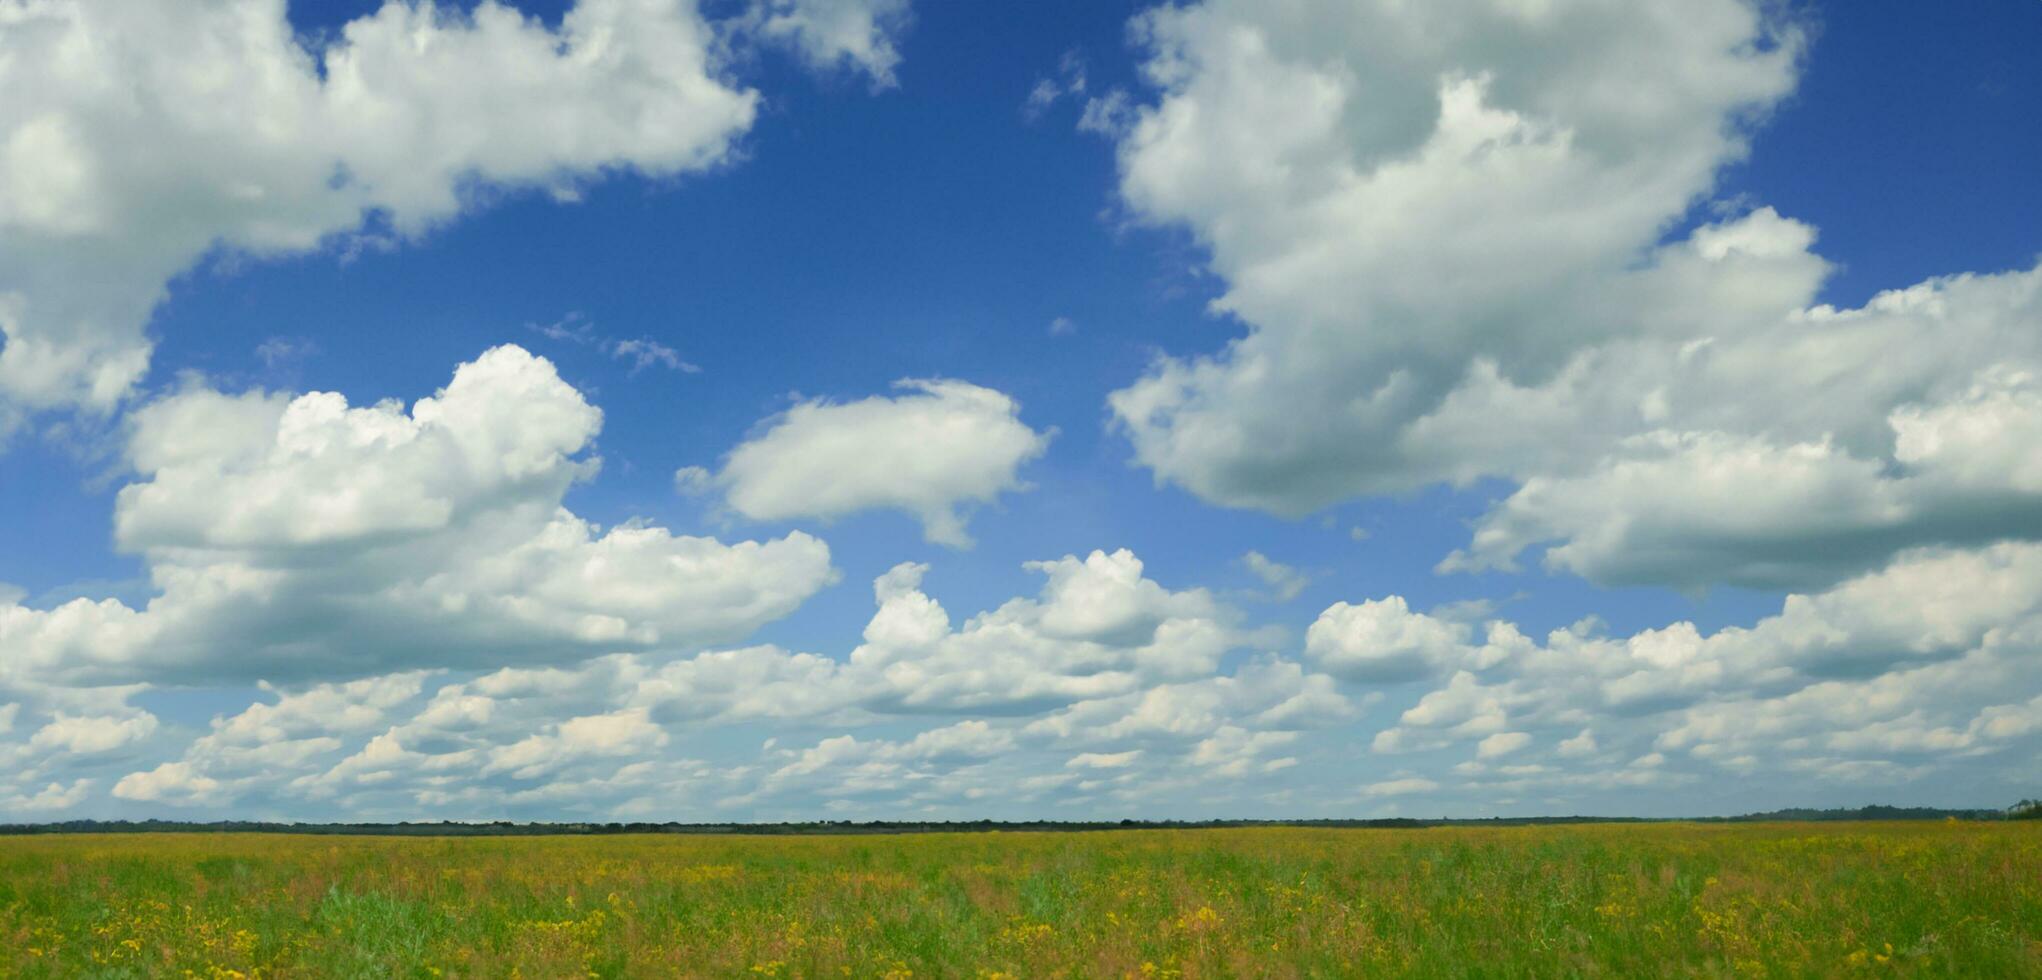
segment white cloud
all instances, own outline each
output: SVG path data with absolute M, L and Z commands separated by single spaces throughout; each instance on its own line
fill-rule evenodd
M 1275 561 L 1258 551 L 1251 550 L 1242 556 L 1242 564 L 1270 589 L 1271 598 L 1279 602 L 1287 602 L 1297 597 L 1310 583 L 1310 576 L 1291 566 Z
M 1416 6 L 1392 2 L 1268 4 L 1216 0 L 1155 10 L 1136 21 L 1155 98 L 1118 135 L 1122 197 L 1135 218 L 1190 230 L 1226 288 L 1214 309 L 1243 321 L 1248 333 L 1213 355 L 1160 358 L 1145 377 L 1111 395 L 1111 411 L 1143 466 L 1211 502 L 1296 516 L 1353 497 L 1501 476 L 1524 489 L 1484 523 L 1467 563 L 1500 567 L 1526 545 L 1557 541 L 1548 563 L 1607 582 L 1819 588 L 1880 566 L 1900 549 L 2031 535 L 2042 492 L 2005 451 L 2034 427 L 2031 375 L 2042 367 L 2042 270 L 1946 277 L 1881 295 L 1855 311 L 1815 304 L 1830 265 L 1812 251 L 1815 229 L 1762 207 L 1662 240 L 1713 192 L 1717 173 L 1743 156 L 1753 123 L 1792 89 L 1803 44 L 1797 29 L 1747 1 L 1525 4 L 1471 0 Z M 1755 509 L 1723 510 L 1721 494 L 1748 486 Z
M 681 358 L 679 351 L 648 338 L 639 338 L 615 341 L 607 347 L 612 357 L 631 362 L 633 374 L 650 367 L 658 366 L 688 374 L 700 373 L 701 367 Z
M 874 583 L 879 604 L 860 645 L 842 660 L 763 647 L 663 658 L 656 654 L 619 654 L 562 667 L 508 668 L 419 694 L 425 674 L 414 672 L 274 692 L 275 700 L 216 721 L 175 760 L 185 768 L 135 773 L 123 797 L 184 805 L 303 805 L 306 801 L 348 799 L 401 807 L 436 801 L 565 803 L 562 786 L 642 797 L 648 779 L 712 780 L 734 805 L 761 806 L 807 798 L 877 798 L 910 790 L 938 798 L 991 792 L 999 780 L 973 770 L 993 758 L 1030 754 L 1054 771 L 1075 755 L 1092 757 L 1078 767 L 1135 770 L 1137 761 L 1192 781 L 1233 773 L 1267 774 L 1297 763 L 1275 750 L 1296 740 L 1291 733 L 1355 717 L 1328 677 L 1267 657 L 1217 675 L 1219 658 L 1242 639 L 1223 624 L 1230 614 L 1202 590 L 1172 592 L 1147 579 L 1131 553 L 1095 554 L 1031 564 L 1049 578 L 1038 597 L 1013 599 L 954 628 L 946 611 L 921 590 L 922 565 L 898 566 Z M 719 776 L 667 751 L 694 743 L 671 733 L 725 728 L 762 723 L 782 732 L 815 725 L 854 726 L 857 736 L 834 736 L 777 759 L 766 779 L 732 770 Z M 977 714 L 900 739 L 873 738 L 867 728 L 903 719 Z
M 852 652 L 848 666 L 857 674 L 881 679 L 868 704 L 887 710 L 1038 710 L 1087 699 L 1122 694 L 1156 680 L 1189 678 L 1212 672 L 1221 656 L 1244 640 L 1228 623 L 1232 615 L 1201 588 L 1172 593 L 1144 575 L 1141 561 L 1126 550 L 1027 564 L 1048 577 L 1038 599 L 1014 599 L 953 629 L 944 609 L 920 591 L 921 566 L 899 566 L 875 584 L 880 609 L 865 631 L 865 642 Z
M 1963 759 L 1986 759 L 2042 734 L 2042 689 L 2024 665 L 2042 645 L 2042 544 L 2001 544 L 1982 549 L 1909 551 L 1887 568 L 1820 593 L 1787 597 L 1780 612 L 1749 627 L 1729 627 L 1707 634 L 1684 622 L 1611 639 L 1584 628 L 1555 631 L 1541 644 L 1522 643 L 1510 655 L 1453 675 L 1447 684 L 1427 694 L 1373 739 L 1376 752 L 1423 752 L 1474 741 L 1478 760 L 1533 753 L 1531 764 L 1490 770 L 1469 766 L 1470 789 L 1561 791 L 1688 785 L 1705 778 L 1776 773 L 1787 796 L 1805 792 L 1803 773 L 1866 787 L 1897 784 L 1959 769 Z M 1611 757 L 1632 759 L 1619 771 L 1598 766 Z M 1549 756 L 1534 748 L 1552 739 Z
M 1478 743 L 1476 757 L 1479 761 L 1496 758 L 1516 752 L 1531 744 L 1533 736 L 1522 732 L 1506 732 L 1487 736 Z
M 138 551 L 224 551 L 367 546 L 381 538 L 452 526 L 519 493 L 554 501 L 569 483 L 593 474 L 597 463 L 573 459 L 599 431 L 603 415 L 557 377 L 550 363 L 513 346 L 494 348 L 456 371 L 451 383 L 437 395 L 419 400 L 408 413 L 395 401 L 354 408 L 338 393 L 226 396 L 202 388 L 158 402 L 135 412 L 129 458 L 143 479 L 122 489 L 116 509 L 115 536 L 124 547 Z
M 499 347 L 460 367 L 447 387 L 406 409 L 396 402 L 353 408 L 338 394 L 228 396 L 201 388 L 173 395 L 134 413 L 129 458 L 141 478 L 119 492 L 115 522 L 117 542 L 146 559 L 158 595 L 142 608 L 80 598 L 48 611 L 0 604 L 0 647 L 9 673 L 68 680 L 239 677 L 357 676 L 396 668 L 571 660 L 616 650 L 687 646 L 735 639 L 793 609 L 834 577 L 825 544 L 798 532 L 776 541 L 726 544 L 635 522 L 604 530 L 562 509 L 562 494 L 598 464 L 582 454 L 600 427 L 601 414 L 558 378 L 551 364 L 514 347 Z
M 408 672 L 319 685 L 300 690 L 279 692 L 275 703 L 255 703 L 236 715 L 214 721 L 212 734 L 201 738 L 197 744 L 256 746 L 293 740 L 316 734 L 355 734 L 371 731 L 385 720 L 388 710 L 417 696 L 426 675 L 422 672 Z M 272 686 L 262 685 L 265 690 L 276 691 Z
M 509 771 L 520 778 L 532 778 L 588 756 L 632 756 L 666 744 L 667 734 L 651 721 L 645 708 L 635 708 L 611 713 L 574 718 L 561 723 L 552 732 L 534 735 L 491 753 L 484 772 Z
M 1377 732 L 1371 743 L 1372 751 L 1385 754 L 1440 747 L 1455 741 L 1479 738 L 1498 733 L 1511 722 L 1506 695 L 1514 692 L 1484 686 L 1472 671 L 1456 671 L 1447 686 L 1428 693 L 1401 715 L 1397 726 Z
M 1373 783 L 1363 787 L 1363 795 L 1370 797 L 1385 797 L 1422 794 L 1434 792 L 1440 788 L 1440 784 L 1432 780 L 1421 777 L 1406 777 Z
M 807 401 L 770 420 L 763 432 L 732 450 L 713 480 L 732 510 L 751 519 L 831 518 L 867 509 L 898 509 L 919 518 L 929 541 L 959 547 L 970 545 L 961 508 L 992 502 L 1000 493 L 1025 489 L 1017 470 L 1045 451 L 1053 433 L 1037 433 L 1018 420 L 1019 404 L 1000 392 L 957 380 L 898 381 L 902 395 L 842 403 Z M 702 480 L 692 467 L 677 476 L 684 485 Z
M 393 714 L 418 697 L 426 673 L 406 672 L 282 692 L 264 684 L 263 689 L 277 695 L 274 703 L 257 702 L 232 716 L 215 716 L 208 733 L 192 741 L 183 751 L 183 769 L 130 775 L 138 781 L 129 785 L 128 799 L 160 799 L 180 806 L 238 801 L 248 795 L 276 795 L 284 782 L 335 759 L 349 740 L 369 735 L 387 726 Z M 429 707 L 419 718 L 432 714 Z
M 256 347 L 254 353 L 267 369 L 278 370 L 295 366 L 320 352 L 320 346 L 307 338 L 273 336 L 266 339 Z
M 577 182 L 620 170 L 671 176 L 721 164 L 755 117 L 758 95 L 725 82 L 716 32 L 687 0 L 580 0 L 554 28 L 491 1 L 464 13 L 454 5 L 392 3 L 347 24 L 316 51 L 301 46 L 277 1 L 236 0 L 197 7 L 160 0 L 114 4 L 11 4 L 0 10 L 0 89 L 13 93 L 0 114 L 0 414 L 79 405 L 105 411 L 129 394 L 147 367 L 152 347 L 143 327 L 171 278 L 214 249 L 260 256 L 301 252 L 356 230 L 372 212 L 398 234 L 409 237 L 458 214 L 476 186 L 569 189 Z
M 159 720 L 153 715 L 143 712 L 124 717 L 104 716 L 73 716 L 60 713 L 50 722 L 35 732 L 29 740 L 29 748 L 36 750 L 65 752 L 78 755 L 86 755 L 106 753 L 137 743 L 155 734 Z
M 0 809 L 15 810 L 27 813 L 41 814 L 69 809 L 84 801 L 95 784 L 95 780 L 88 778 L 77 778 L 68 785 L 53 781 L 32 795 L 0 796 Z
M 1123 136 L 1132 128 L 1135 112 L 1131 96 L 1124 90 L 1115 88 L 1098 97 L 1087 100 L 1077 125 L 1080 131 L 1116 138 Z
M 996 757 L 1013 749 L 1014 739 L 1012 731 L 994 728 L 984 720 L 968 720 L 944 727 L 923 731 L 910 740 L 894 748 L 892 752 L 900 757 L 919 760 L 980 760 Z
M 1060 60 L 1057 71 L 1052 75 L 1039 78 L 1023 104 L 1023 117 L 1031 122 L 1037 119 L 1057 102 L 1065 97 L 1076 98 L 1082 96 L 1087 89 L 1087 71 L 1083 58 L 1076 49 L 1065 52 Z M 1052 325 L 1052 333 L 1058 333 L 1056 323 L 1070 323 L 1066 318 L 1059 317 Z
M 874 583 L 879 606 L 849 658 L 799 654 L 768 646 L 690 654 L 638 653 L 439 679 L 417 672 L 274 690 L 189 743 L 154 736 L 125 746 L 113 799 L 148 807 L 223 807 L 392 819 L 428 814 L 774 819 L 787 816 L 1011 815 L 1350 813 L 1355 798 L 1436 797 L 1446 812 L 1488 813 L 1503 805 L 1547 812 L 1712 812 L 1723 798 L 1700 789 L 1726 777 L 1785 802 L 1857 802 L 1866 790 L 1900 801 L 2022 785 L 2042 733 L 2042 682 L 2029 667 L 2042 642 L 2042 544 L 2003 544 L 1984 550 L 1910 552 L 1890 568 L 1784 604 L 1756 624 L 1704 632 L 1685 622 L 1611 637 L 1586 624 L 1531 639 L 1501 620 L 1429 666 L 1436 681 L 1415 702 L 1374 721 L 1381 695 L 1351 696 L 1333 675 L 1272 653 L 1224 663 L 1234 632 L 1201 646 L 1167 642 L 1175 624 L 1228 617 L 1206 592 L 1164 590 L 1125 552 L 1039 563 L 1049 579 L 1038 596 L 1013 599 L 957 623 L 922 587 L 923 566 L 899 566 Z M 31 812 L 22 800 L 105 772 L 68 756 L 0 780 L 0 809 Z M 131 718 L 120 693 L 16 701 L 28 732 L 65 717 Z
M 149 771 L 132 773 L 121 778 L 111 791 L 115 797 L 126 800 L 188 804 L 211 802 L 221 787 L 217 780 L 195 773 L 190 765 L 182 762 L 167 762 Z
M 1824 586 L 1861 572 L 1901 548 L 1936 543 L 1981 543 L 2008 536 L 2035 537 L 2042 525 L 2042 467 L 2025 447 L 2042 443 L 2042 391 L 2026 373 L 1989 372 L 1970 390 L 1948 401 L 1896 409 L 1889 418 L 1894 446 L 1890 459 L 1855 456 L 1830 440 L 1785 446 L 1713 432 L 1657 433 L 1628 440 L 1589 472 L 1563 477 L 1533 477 L 1478 523 L 1469 551 L 1448 557 L 1444 569 L 1511 567 L 1517 553 L 1539 542 L 1557 541 L 1545 554 L 1544 563 L 1606 584 L 1667 583 L 1693 587 L 1721 583 L 1763 588 Z
M 1110 778 L 1030 781 L 1027 800 L 1131 806 L 1188 792 L 1210 779 L 1246 784 L 1353 763 L 1348 745 L 1369 740 L 1330 677 L 1277 658 L 1252 661 L 1221 675 L 1217 656 L 1158 662 L 1140 647 L 1148 602 L 1196 611 L 1204 601 L 1116 578 L 1133 558 L 1101 555 L 1046 564 L 1055 582 L 954 629 L 942 608 L 920 590 L 920 567 L 896 568 L 875 586 L 881 605 L 848 663 L 758 647 L 656 662 L 643 655 L 608 657 L 569 669 L 513 669 L 445 686 L 421 702 L 416 674 L 305 689 L 218 721 L 175 768 L 136 772 L 116 797 L 188 804 L 354 798 L 405 811 L 437 799 L 524 806 L 562 805 L 657 806 L 651 786 L 671 779 L 739 807 L 805 807 L 826 799 L 888 813 L 887 799 L 971 813 L 972 802 L 1054 771 L 1111 773 Z M 1521 639 L 1455 662 L 1467 665 L 1376 734 L 1377 751 L 1423 754 L 1454 743 L 1472 744 L 1481 763 L 1398 775 L 1387 786 L 1413 778 L 1454 800 L 1530 791 L 1565 794 L 1690 786 L 1699 764 L 1748 772 L 1761 751 L 1771 771 L 1901 779 L 1924 768 L 1911 757 L 1965 758 L 2000 751 L 2042 734 L 2042 693 L 2018 665 L 2042 634 L 2032 547 L 2005 545 L 1990 554 L 1931 553 L 1825 594 L 1796 598 L 1758 625 L 1703 634 L 1681 624 L 1612 639 L 1568 629 L 1535 644 L 1500 622 L 1488 632 Z M 817 723 L 851 728 L 773 763 L 770 780 L 673 756 L 676 728 L 723 727 L 750 721 L 784 732 Z M 870 737 L 886 718 L 993 711 L 897 739 Z M 1617 771 L 1596 764 L 1609 756 L 1633 760 Z
M 1577 735 L 1566 739 L 1558 743 L 1557 750 L 1559 755 L 1565 758 L 1576 758 L 1593 754 L 1598 751 L 1598 744 L 1592 730 L 1584 729 Z
M 1180 747 L 1212 737 L 1229 727 L 1253 731 L 1286 731 L 1328 728 L 1354 719 L 1359 713 L 1327 675 L 1310 673 L 1294 662 L 1267 657 L 1241 665 L 1233 673 L 1153 685 L 1143 690 L 1080 702 L 1029 723 L 1028 734 L 1055 739 L 1056 745 L 1107 746 L 1130 741 L 1156 746 L 1173 742 Z
M 1799 42 L 1789 33 L 1766 49 L 1761 18 L 1743 3 L 1546 4 L 1537 8 L 1480 0 L 1415 7 L 1390 3 L 1269 5 L 1222 1 L 1152 11 L 1137 22 L 1151 57 L 1144 69 L 1161 94 L 1120 142 L 1121 194 L 1140 217 L 1187 226 L 1207 247 L 1228 288 L 1217 307 L 1249 322 L 1253 331 L 1216 358 L 1166 361 L 1112 401 L 1144 464 L 1213 501 L 1297 514 L 1354 494 L 1458 476 L 1465 461 L 1402 437 L 1485 358 L 1519 375 L 1550 375 L 1575 347 L 1621 328 L 1607 316 L 1581 317 L 1579 307 L 1625 266 L 1743 149 L 1742 131 L 1729 117 L 1768 105 L 1791 88 Z
M 1391 683 L 1428 677 L 1458 665 L 1483 666 L 1508 655 L 1523 639 L 1511 629 L 1493 629 L 1485 645 L 1473 645 L 1468 625 L 1409 610 L 1404 597 L 1394 595 L 1357 604 L 1340 601 L 1325 609 L 1307 630 L 1305 658 L 1328 672 L 1358 682 Z
M 1212 736 L 1199 742 L 1188 758 L 1189 765 L 1201 769 L 1208 778 L 1233 779 L 1245 777 L 1257 772 L 1275 772 L 1297 765 L 1296 757 L 1274 755 L 1300 740 L 1300 733 L 1293 731 L 1253 731 L 1230 725 L 1221 728 Z
M 910 19 L 910 0 L 753 0 L 752 14 L 763 37 L 789 45 L 817 69 L 854 68 L 868 74 L 877 88 L 897 85 L 894 70 L 901 60 L 895 43 Z
M 543 324 L 527 324 L 528 329 L 549 340 L 593 347 L 612 358 L 630 363 L 629 373 L 634 376 L 650 367 L 661 367 L 686 374 L 699 374 L 702 370 L 700 366 L 684 359 L 678 350 L 649 337 L 619 338 L 597 333 L 593 322 L 579 312 L 570 312 L 559 320 Z

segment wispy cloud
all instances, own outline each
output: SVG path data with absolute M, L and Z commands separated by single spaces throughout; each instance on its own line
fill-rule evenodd
M 1022 106 L 1023 119 L 1032 122 L 1038 119 L 1059 100 L 1068 97 L 1075 98 L 1083 95 L 1087 87 L 1086 64 L 1074 48 L 1064 53 L 1055 74 L 1039 78 Z
M 550 340 L 592 347 L 616 360 L 630 363 L 629 374 L 634 376 L 649 367 L 661 367 L 687 374 L 699 374 L 703 370 L 700 366 L 684 359 L 676 349 L 647 337 L 625 339 L 612 337 L 598 333 L 593 322 L 580 312 L 574 311 L 549 324 L 528 324 L 528 329 Z
M 322 351 L 318 344 L 306 338 L 296 337 L 273 336 L 266 339 L 254 349 L 254 354 L 268 369 L 275 370 L 294 366 Z
M 1287 602 L 1297 597 L 1309 585 L 1310 576 L 1296 568 L 1273 560 L 1258 551 L 1251 550 L 1241 557 L 1241 563 L 1254 575 L 1269 587 L 1269 598 L 1279 602 Z

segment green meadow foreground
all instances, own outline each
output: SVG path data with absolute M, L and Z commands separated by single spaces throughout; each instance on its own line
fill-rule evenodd
M 1259 829 L 831 837 L 657 836 L 426 839 L 253 835 L 109 835 L 0 838 L 0 976 L 843 976 L 866 977 L 1481 975 L 1880 975 L 2042 976 L 2042 823 L 1853 824 L 1679 824 L 1401 830 Z

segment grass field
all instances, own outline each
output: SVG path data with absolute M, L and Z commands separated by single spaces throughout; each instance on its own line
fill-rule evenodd
M 115 835 L 0 838 L 0 976 L 839 976 L 872 977 L 1473 975 L 1477 976 L 1933 974 L 2042 977 L 2042 824 L 1890 824 L 1632 825 L 1404 830 L 1266 829 L 792 838 L 659 836 L 431 839 L 240 835 Z

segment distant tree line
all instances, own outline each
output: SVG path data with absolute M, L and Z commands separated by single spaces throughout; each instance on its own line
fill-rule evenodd
M 1912 821 L 1954 818 L 1962 820 L 2003 820 L 2014 816 L 2014 810 L 1980 809 L 1950 809 L 1926 807 L 1898 807 L 1883 805 L 1873 805 L 1857 808 L 1821 809 L 1794 808 L 1722 818 L 1711 818 L 1711 822 L 1797 821 Z
M 1447 826 L 1526 826 L 1589 823 L 1632 823 L 1669 822 L 1645 818 L 1575 816 L 1456 819 L 1389 818 L 1385 819 L 1033 821 L 825 821 L 762 823 L 595 822 L 523 823 L 504 820 L 487 822 L 309 823 L 234 821 L 80 820 L 35 824 L 0 824 L 0 834 L 127 833 L 291 833 L 295 834 L 458 837 L 633 834 L 850 835 L 862 834 L 1029 832 L 1080 832 L 1141 829 L 1156 830 L 1269 827 L 1410 829 Z M 1701 822 L 1917 820 L 1994 820 L 2042 818 L 2042 800 L 2025 800 L 2005 810 L 1877 806 L 1831 809 L 1787 809 L 1727 817 L 1681 818 Z
M 1273 820 L 969 821 L 823 821 L 767 823 L 589 822 L 529 823 L 511 822 L 287 823 L 252 821 L 189 822 L 157 820 L 127 821 L 82 820 L 37 824 L 0 825 L 0 834 L 90 833 L 278 833 L 399 836 L 518 836 L 634 834 L 846 835 L 867 834 L 1021 832 L 1078 832 L 1139 829 L 1195 829 L 1237 827 L 1309 827 L 1410 828 L 1456 824 L 1479 825 L 1524 825 L 1558 823 L 1604 822 L 1596 817 L 1541 817 L 1456 820 L 1422 820 L 1410 818 Z

